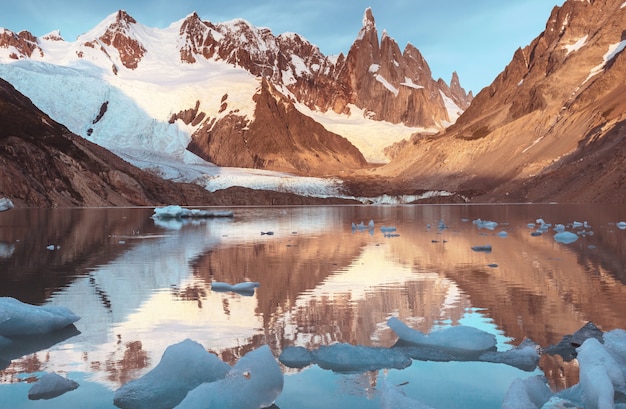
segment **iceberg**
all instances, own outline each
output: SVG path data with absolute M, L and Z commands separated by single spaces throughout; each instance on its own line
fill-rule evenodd
M 35 383 L 33 384 L 28 393 L 28 399 L 32 400 L 51 399 L 73 390 L 79 387 L 79 384 L 56 373 L 52 372 L 44 375 Z
M 368 224 L 366 226 L 362 220 L 359 224 L 351 223 L 352 230 L 354 233 L 355 229 L 357 231 L 373 231 L 374 229 L 374 225 L 375 225 L 373 220 L 370 220 Z
M 626 229 L 626 222 L 622 221 L 621 221 L 616 224 L 616 226 L 621 230 L 622 230 Z
M 476 252 L 481 252 L 490 253 L 492 250 L 492 246 L 490 245 L 479 245 L 477 246 L 472 246 L 471 249 Z
M 577 350 L 580 369 L 580 378 L 579 383 L 582 390 L 582 394 L 585 407 L 602 409 L 615 407 L 615 393 L 619 392 L 623 394 L 626 393 L 626 382 L 623 372 L 616 360 L 596 338 L 588 338 Z
M 0 212 L 2 212 L 10 210 L 14 208 L 14 204 L 13 203 L 10 199 L 6 198 L 0 198 Z
M 165 350 L 161 359 L 157 366 L 143 376 L 125 384 L 114 393 L 114 405 L 123 409 L 161 409 L 172 408 L 182 401 L 191 390 L 206 382 L 212 382 L 224 378 L 231 368 L 216 356 L 206 351 L 202 345 L 189 339 L 170 346 Z
M 516 347 L 506 351 L 489 351 L 484 353 L 479 356 L 480 361 L 496 363 L 503 363 L 528 372 L 534 371 L 537 367 L 539 363 L 540 357 L 539 353 L 540 347 L 530 339 L 525 339 Z
M 396 232 L 397 228 L 394 226 L 387 226 L 383 225 L 382 227 L 381 225 L 380 231 L 383 233 L 391 233 Z
M 480 219 L 477 219 L 472 222 L 479 229 L 483 229 L 494 230 L 498 225 L 498 223 L 494 221 L 484 221 Z
M 260 283 L 256 282 L 242 282 L 232 285 L 228 283 L 222 282 L 211 282 L 211 290 L 217 292 L 233 292 L 242 295 L 246 296 L 250 296 L 254 295 L 255 289 L 260 287 Z
M 574 233 L 567 231 L 561 231 L 563 232 L 559 232 L 554 235 L 554 239 L 558 242 L 566 244 L 569 244 L 574 242 L 578 239 L 578 235 Z
M 67 308 L 62 306 L 37 306 L 24 303 L 12 297 L 0 297 L 0 336 L 9 337 L 20 335 L 25 335 L 42 334 L 62 329 L 79 320 L 80 318 Z
M 190 209 L 184 208 L 178 205 L 169 205 L 171 206 L 159 207 L 154 209 L 153 219 L 171 219 L 194 218 L 208 218 L 225 217 L 229 218 L 234 217 L 234 212 L 225 210 L 213 210 L 213 211 L 197 209 Z
M 412 364 L 412 359 L 401 350 L 393 348 L 371 347 L 341 343 L 337 343 L 329 345 L 324 345 L 314 350 L 310 351 L 302 347 L 285 347 L 278 360 L 286 366 L 293 368 L 301 368 L 314 363 L 323 369 L 339 373 L 360 373 L 384 369 L 404 369 Z
M 392 329 L 401 340 L 410 344 L 427 346 L 439 349 L 450 353 L 456 356 L 463 356 L 479 354 L 495 348 L 497 341 L 494 335 L 476 328 L 467 326 L 454 326 L 426 334 L 411 328 L 395 317 L 391 317 L 387 322 L 388 326 Z
M 269 347 L 265 345 L 245 354 L 233 367 L 223 379 L 213 382 L 204 383 L 192 390 L 176 408 L 181 409 L 220 408 L 255 409 L 271 406 L 283 390 L 284 378 L 281 370 Z
M 552 397 L 552 393 L 549 388 L 546 377 L 539 375 L 522 380 L 518 379 L 514 380 L 509 387 L 506 393 L 502 404 L 501 409 L 534 409 L 543 408 L 545 403 L 549 401 Z

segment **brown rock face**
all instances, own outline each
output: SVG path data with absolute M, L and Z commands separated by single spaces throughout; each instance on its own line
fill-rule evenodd
M 256 107 L 254 120 L 248 124 L 246 119 L 232 113 L 217 121 L 207 119 L 201 129 L 193 135 L 189 150 L 208 160 L 221 166 L 241 166 L 289 172 L 302 175 L 329 175 L 341 170 L 357 169 L 366 165 L 366 161 L 360 152 L 344 138 L 325 130 L 321 125 L 299 112 L 288 99 L 274 89 L 269 82 L 264 80 L 260 91 L 255 97 Z
M 603 201 L 626 202 L 626 168 L 624 164 L 626 145 L 626 101 L 626 55 L 623 51 L 625 38 L 623 29 L 626 25 L 626 11 L 621 0 L 597 0 L 592 2 L 566 1 L 562 7 L 555 7 L 542 33 L 526 47 L 515 52 L 510 63 L 491 85 L 480 92 L 457 122 L 442 135 L 415 139 L 381 174 L 400 174 L 399 180 L 426 188 L 435 187 L 488 193 L 478 200 L 519 201 Z
M 6 48 L 13 47 L 16 51 L 9 56 L 14 59 L 30 58 L 34 52 L 38 52 L 43 57 L 43 50 L 37 45 L 37 38 L 27 31 L 22 31 L 17 34 L 9 30 L 0 28 L 0 48 Z
M 115 22 L 111 24 L 103 35 L 98 38 L 106 45 L 112 46 L 118 50 L 122 64 L 127 68 L 132 69 L 136 69 L 146 51 L 145 47 L 131 34 L 131 25 L 136 24 L 136 20 L 130 16 L 125 11 L 119 10 Z

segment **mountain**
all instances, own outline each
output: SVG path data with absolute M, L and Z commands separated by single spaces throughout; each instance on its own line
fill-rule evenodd
M 4 80 L 0 79 L 0 160 L 0 197 L 8 197 L 18 206 L 51 207 L 84 206 L 149 206 L 175 204 L 200 206 L 215 205 L 324 204 L 351 203 L 355 201 L 328 198 L 303 197 L 293 194 L 233 187 L 212 193 L 195 183 L 177 183 L 163 179 L 153 173 L 144 171 L 130 164 L 103 148 L 70 132 L 66 127 L 56 122 L 33 105 L 31 101 Z
M 257 28 L 240 19 L 222 23 L 203 22 L 195 12 L 163 29 L 146 27 L 122 10 L 107 17 L 101 23 L 72 42 L 64 41 L 58 31 L 39 38 L 25 31 L 16 33 L 0 28 L 0 76 L 11 83 L 43 110 L 75 133 L 111 150 L 139 166 L 146 151 L 168 156 L 185 163 L 198 163 L 198 157 L 219 166 L 235 166 L 284 171 L 301 175 L 325 175 L 357 170 L 372 162 L 388 162 L 383 149 L 416 131 L 434 133 L 453 123 L 473 98 L 460 87 L 456 73 L 449 87 L 443 80 L 435 81 L 426 62 L 417 49 L 409 44 L 402 54 L 393 39 L 384 32 L 379 40 L 371 8 L 364 13 L 363 26 L 348 54 L 335 57 L 326 56 L 315 46 L 297 34 L 287 33 L 276 36 L 267 28 Z
M 543 32 L 527 46 L 516 50 L 511 61 L 491 85 L 481 91 L 452 127 L 434 136 L 415 135 L 390 164 L 378 169 L 376 175 L 384 180 L 394 176 L 397 185 L 428 190 L 435 188 L 464 193 L 473 200 L 501 201 L 624 202 L 626 198 L 626 59 L 625 47 L 626 5 L 622 0 L 602 0 L 578 1 L 568 0 L 560 7 L 554 8 Z

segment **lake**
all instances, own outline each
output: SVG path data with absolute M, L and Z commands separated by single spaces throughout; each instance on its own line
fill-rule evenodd
M 234 217 L 165 222 L 152 220 L 153 208 L 16 209 L 0 214 L 0 296 L 9 296 L 34 305 L 64 305 L 81 317 L 73 328 L 28 350 L 0 359 L 0 408 L 113 408 L 114 390 L 154 368 L 167 347 L 190 337 L 231 365 L 247 352 L 268 344 L 276 357 L 288 346 L 301 346 L 311 349 L 335 343 L 383 347 L 392 347 L 398 338 L 386 323 L 393 316 L 423 333 L 460 324 L 473 326 L 496 335 L 498 350 L 508 350 L 528 338 L 544 347 L 558 343 L 564 335 L 571 334 L 590 321 L 605 331 L 626 326 L 626 232 L 616 225 L 626 219 L 625 206 L 520 204 L 516 205 L 453 205 L 266 207 L 233 208 Z M 576 363 L 543 356 L 536 371 L 526 372 L 508 365 L 480 362 L 439 362 L 414 360 L 408 368 L 359 373 L 335 373 L 314 364 L 299 370 L 282 366 L 285 381 L 276 408 L 380 408 L 379 387 L 383 380 L 400 386 L 407 395 L 435 408 L 499 408 L 510 383 L 516 379 L 545 373 L 554 391 L 565 388 L 579 381 Z M 81 384 L 77 389 L 54 399 L 33 401 L 26 398 L 33 381 L 45 373 L 54 371 Z M 252 296 L 211 290 L 212 281 L 232 283 L 250 281 L 261 283 Z M 577 240 L 567 245 L 554 239 L 556 223 L 579 235 Z M 534 235 L 538 218 L 554 225 L 540 236 Z M 374 221 L 374 230 L 352 229 L 352 223 Z M 477 219 L 499 223 L 493 230 L 478 227 Z M 382 234 L 382 225 L 396 227 L 392 234 Z M 492 251 L 474 251 L 472 247 L 489 245 Z M 574 221 L 587 224 L 574 228 Z

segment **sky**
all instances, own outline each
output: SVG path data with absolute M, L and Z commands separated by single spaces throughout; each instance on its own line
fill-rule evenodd
M 66 41 L 74 41 L 76 37 L 92 28 L 110 14 L 123 8 L 140 23 L 149 27 L 163 28 L 195 11 L 203 20 L 218 23 L 242 17 L 256 27 L 268 27 L 276 35 L 286 32 L 296 32 L 315 44 L 325 55 L 347 54 L 361 27 L 365 9 L 371 6 L 379 35 L 385 30 L 403 49 L 408 42 L 419 49 L 427 61 L 435 79 L 443 78 L 448 84 L 454 71 L 458 73 L 462 87 L 475 93 L 489 85 L 510 61 L 516 49 L 527 45 L 544 30 L 552 9 L 563 4 L 563 0 L 436 0 L 374 0 L 338 2 L 334 0 L 236 0 L 222 1 L 200 0 L 24 0 L 4 2 L 0 16 L 0 26 L 16 32 L 27 30 L 37 37 L 58 29 Z

